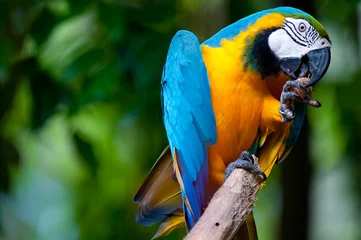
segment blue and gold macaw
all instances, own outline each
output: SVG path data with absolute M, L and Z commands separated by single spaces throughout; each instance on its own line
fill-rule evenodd
M 200 217 L 216 190 L 222 185 L 225 175 L 237 167 L 250 166 L 244 163 L 252 160 L 252 153 L 259 158 L 259 172 L 268 176 L 274 164 L 283 160 L 289 153 L 297 138 L 304 119 L 306 103 L 309 99 L 309 88 L 322 78 L 329 66 L 331 42 L 326 31 L 318 21 L 303 11 L 289 7 L 281 7 L 259 12 L 242 19 L 226 27 L 200 45 L 194 33 L 182 30 L 176 33 L 170 45 L 162 77 L 162 102 L 163 118 L 170 146 L 164 150 L 135 196 L 134 201 L 139 204 L 136 220 L 139 224 L 150 225 L 162 220 L 155 237 L 166 235 L 174 229 L 185 225 L 190 230 Z M 257 239 L 253 218 L 250 214 L 244 226 L 249 232 L 245 239 Z M 310 80 L 304 85 L 294 79 L 308 76 Z M 301 97 L 300 91 L 307 97 Z

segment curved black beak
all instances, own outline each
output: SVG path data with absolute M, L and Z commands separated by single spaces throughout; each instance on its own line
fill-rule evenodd
M 314 85 L 316 83 L 323 77 L 327 70 L 329 66 L 331 58 L 330 47 L 310 51 L 309 53 L 301 58 L 288 58 L 280 60 L 280 67 L 283 72 L 291 78 L 295 79 L 303 77 L 310 75 L 310 79 L 305 87 L 309 87 Z
M 316 83 L 323 77 L 327 70 L 329 66 L 331 58 L 330 48 L 329 47 L 321 49 L 311 51 L 307 54 L 309 61 L 309 71 L 311 75 L 310 79 L 306 85 L 305 87 L 309 87 L 314 85 Z

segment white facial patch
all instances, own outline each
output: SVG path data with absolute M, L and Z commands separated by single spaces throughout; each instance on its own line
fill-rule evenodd
M 273 52 L 279 59 L 288 58 L 300 58 L 305 55 L 310 51 L 327 47 L 331 47 L 331 43 L 327 39 L 321 38 L 319 34 L 315 28 L 308 23 L 308 21 L 301 19 L 285 18 L 284 26 L 270 34 L 268 41 L 269 46 Z

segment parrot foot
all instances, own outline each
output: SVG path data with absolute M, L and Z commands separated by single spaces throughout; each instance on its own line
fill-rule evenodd
M 237 160 L 233 162 L 228 165 L 225 172 L 224 181 L 228 178 L 234 169 L 239 168 L 243 169 L 252 173 L 262 175 L 263 179 L 263 181 L 266 181 L 267 177 L 263 171 L 262 171 L 258 165 L 255 165 L 255 160 L 257 163 L 258 159 L 255 155 L 251 155 L 248 151 L 243 151 L 241 155 Z
M 306 87 L 303 86 L 299 81 L 291 80 L 287 81 L 283 88 L 283 90 L 281 94 L 280 102 L 281 104 L 279 110 L 282 120 L 282 122 L 287 122 L 292 121 L 295 117 L 294 109 L 293 106 L 293 102 L 294 100 L 299 102 L 308 103 L 310 98 L 310 94 Z M 293 89 L 297 89 L 300 91 L 305 92 L 304 97 L 302 97 L 297 93 L 293 91 Z

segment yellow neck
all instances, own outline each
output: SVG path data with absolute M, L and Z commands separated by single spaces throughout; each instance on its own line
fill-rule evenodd
M 258 33 L 262 32 L 263 29 L 267 29 L 276 26 L 282 26 L 285 17 L 277 13 L 272 13 L 261 18 L 252 25 L 232 39 L 222 39 L 219 47 L 210 47 L 206 45 L 202 45 L 202 50 L 203 58 L 207 67 L 208 73 L 213 78 L 228 82 L 227 85 L 232 81 L 236 82 L 243 81 L 252 81 L 262 79 L 259 73 L 254 71 L 250 68 L 245 68 L 243 60 L 246 57 L 245 54 L 250 54 L 245 50 L 250 48 L 249 44 L 253 44 L 254 39 Z M 216 83 L 219 84 L 224 87 L 222 83 Z M 254 82 L 251 84 L 258 84 Z

